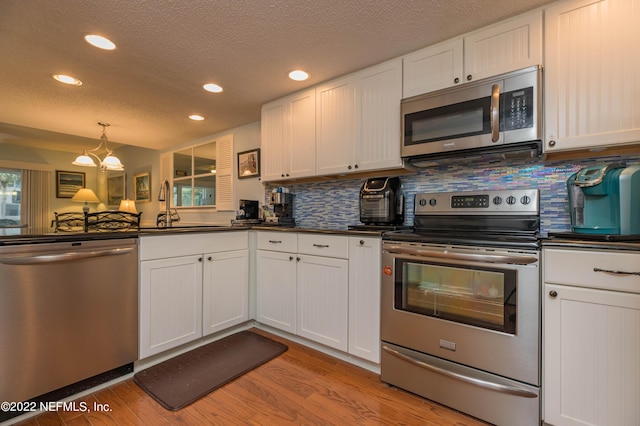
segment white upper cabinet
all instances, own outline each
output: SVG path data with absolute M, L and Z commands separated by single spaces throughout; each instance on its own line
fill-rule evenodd
M 343 173 L 354 169 L 353 154 L 356 131 L 356 78 L 352 75 L 347 77 L 332 81 L 316 88 L 316 164 L 318 174 L 325 175 Z
M 262 180 L 266 182 L 270 181 L 306 177 L 315 175 L 315 90 L 311 89 L 264 105 L 262 109 L 261 131 L 262 165 Z
M 556 3 L 545 10 L 545 152 L 550 152 L 595 148 L 640 142 L 640 57 L 637 53 L 640 40 L 640 0 L 570 0 Z
M 403 91 L 403 97 L 406 98 L 448 87 L 461 82 L 464 73 L 463 66 L 463 38 L 458 38 L 425 48 L 407 55 L 403 59 L 404 64 Z
M 404 64 L 403 97 L 406 98 L 467 82 L 477 80 L 530 66 L 542 64 L 542 11 L 534 11 L 499 23 L 461 37 L 438 44 L 407 55 L 403 58 Z
M 400 58 L 392 61 L 386 62 L 340 79 L 332 81 L 316 88 L 316 170 L 319 175 L 341 174 L 401 167 L 400 148 L 400 106 L 402 82 L 402 63 Z
M 395 168 L 403 166 L 400 152 L 401 144 L 400 109 L 402 81 L 402 63 L 399 59 L 369 68 L 358 74 L 357 78 L 358 86 L 356 99 L 358 115 L 357 130 L 354 153 L 354 163 L 360 171 Z

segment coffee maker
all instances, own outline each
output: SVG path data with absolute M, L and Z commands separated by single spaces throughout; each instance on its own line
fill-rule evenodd
M 266 217 L 267 224 L 286 226 L 295 226 L 295 221 L 293 216 L 294 206 L 294 194 L 287 192 L 272 192 L 270 195 L 270 204 L 273 209 L 273 216 Z
M 567 181 L 567 187 L 570 205 L 570 214 L 572 231 L 577 233 L 592 234 L 625 235 L 635 235 L 640 234 L 640 165 L 631 166 L 627 167 L 625 163 L 613 163 L 611 164 L 586 167 L 569 177 Z

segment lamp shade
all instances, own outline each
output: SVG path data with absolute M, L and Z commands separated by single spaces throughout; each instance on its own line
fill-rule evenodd
M 87 155 L 86 150 L 82 155 L 78 156 L 74 162 L 71 164 L 75 165 L 89 167 L 97 167 L 93 159 Z
M 70 199 L 73 201 L 78 202 L 82 202 L 89 203 L 87 202 L 95 203 L 99 203 L 100 201 L 93 191 L 91 189 L 83 188 L 77 191 L 75 195 Z
M 132 213 L 137 213 L 136 205 L 134 200 L 122 199 L 119 206 L 119 211 L 122 211 Z

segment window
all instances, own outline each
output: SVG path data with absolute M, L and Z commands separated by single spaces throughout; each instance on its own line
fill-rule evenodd
M 21 171 L 14 169 L 6 169 L 0 168 L 0 225 L 6 226 L 9 225 L 20 225 L 20 210 L 21 188 Z
M 228 134 L 206 143 L 161 155 L 160 166 L 162 180 L 168 179 L 171 184 L 172 192 L 172 205 L 178 208 L 206 208 L 218 211 L 234 211 L 234 184 L 233 180 L 234 164 L 233 157 L 234 151 L 232 134 Z
M 173 154 L 174 173 L 173 180 L 173 202 L 176 207 L 216 206 L 216 142 L 211 142 L 206 144 L 178 151 Z

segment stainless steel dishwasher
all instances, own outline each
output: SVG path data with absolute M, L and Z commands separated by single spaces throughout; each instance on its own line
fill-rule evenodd
M 135 361 L 138 353 L 138 261 L 137 240 L 132 238 L 110 240 L 63 242 L 0 247 L 0 401 L 25 401 Z

